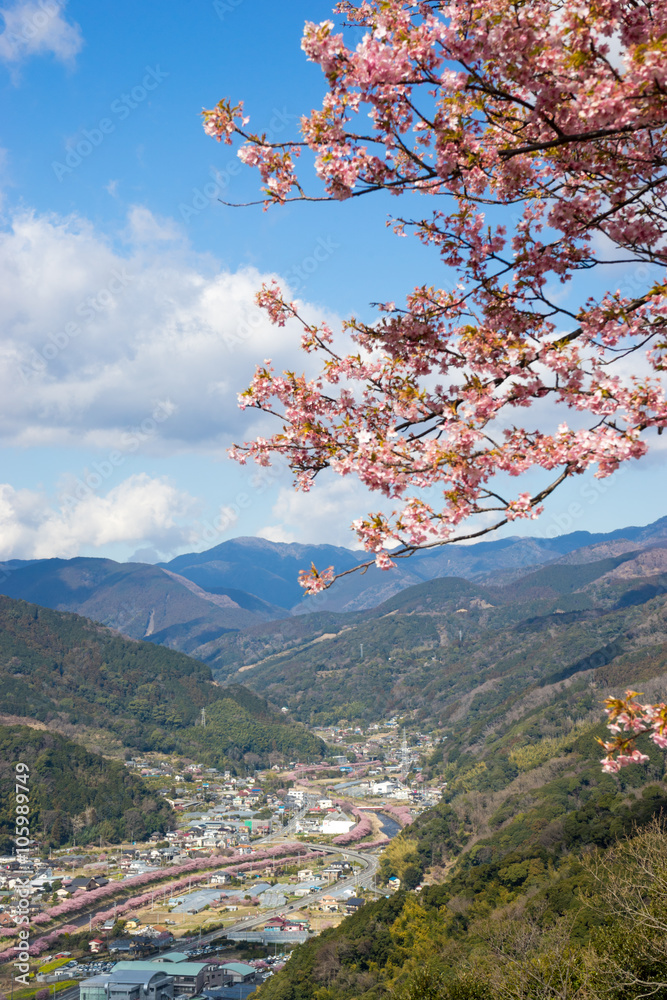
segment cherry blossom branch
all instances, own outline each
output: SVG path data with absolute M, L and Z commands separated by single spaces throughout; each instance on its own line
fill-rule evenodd
M 607 698 L 605 702 L 608 719 L 607 727 L 614 736 L 611 740 L 597 740 L 606 752 L 602 760 L 603 770 L 609 773 L 616 773 L 623 767 L 633 763 L 647 763 L 650 758 L 635 747 L 636 739 L 642 735 L 647 735 L 660 749 L 667 749 L 667 703 L 643 704 L 636 701 L 641 694 L 632 690 L 627 690 L 624 698 Z
M 365 28 L 363 40 L 352 50 L 330 20 L 306 25 L 302 46 L 308 59 L 320 66 L 329 86 L 321 107 L 302 117 L 299 137 L 279 144 L 248 131 L 243 105 L 224 101 L 204 113 L 206 133 L 221 141 L 241 140 L 240 159 L 261 173 L 266 206 L 294 201 L 340 201 L 383 191 L 395 197 L 410 192 L 445 199 L 446 209 L 419 220 L 393 222 L 398 236 L 409 226 L 454 278 L 454 288 L 416 287 L 403 304 L 385 303 L 375 324 L 349 319 L 343 326 L 358 353 L 336 352 L 332 330 L 306 323 L 276 285 L 260 292 L 259 301 L 276 324 L 301 323 L 303 349 L 323 362 L 314 378 L 260 366 L 240 405 L 275 415 L 283 426 L 273 437 L 233 448 L 232 457 L 268 464 L 275 454 L 288 458 L 297 488 L 307 492 L 323 469 L 357 477 L 363 486 L 395 502 L 393 510 L 355 519 L 353 529 L 372 558 L 352 570 L 363 572 L 372 564 L 384 569 L 419 550 L 488 534 L 518 517 L 536 517 L 543 502 L 564 479 L 592 468 L 600 479 L 647 452 L 645 431 L 667 424 L 667 405 L 661 380 L 667 349 L 667 284 L 661 275 L 630 296 L 612 288 L 597 298 L 565 303 L 553 289 L 602 264 L 593 240 L 602 234 L 620 254 L 664 267 L 667 204 L 667 7 L 645 0 L 646 17 L 621 0 L 563 6 L 556 23 L 549 0 L 484 0 L 446 5 L 398 0 L 367 0 L 335 6 L 347 23 Z M 529 493 L 496 486 L 496 477 L 517 477 L 537 469 L 548 482 Z M 307 193 L 295 163 L 305 147 L 313 153 L 320 193 Z M 518 425 L 518 413 L 536 409 L 538 426 L 556 406 L 575 417 L 537 428 Z M 300 577 L 308 592 L 318 592 L 337 578 L 334 570 L 313 569 Z M 489 204 L 507 213 L 506 225 L 489 225 L 483 212 Z M 635 354 L 638 360 L 634 374 L 610 365 Z M 565 333 L 555 324 L 565 316 L 575 328 Z M 476 518 L 484 522 L 479 530 L 461 531 Z M 609 39 L 621 50 L 612 66 Z

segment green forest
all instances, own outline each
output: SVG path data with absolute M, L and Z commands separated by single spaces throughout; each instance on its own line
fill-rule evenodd
M 270 752 L 291 759 L 320 759 L 327 747 L 302 726 L 285 718 L 264 700 L 236 684 L 224 688 L 212 682 L 210 667 L 183 654 L 148 643 L 125 639 L 113 631 L 74 614 L 58 612 L 0 596 L 0 711 L 6 716 L 32 719 L 52 726 L 62 721 L 76 727 L 107 731 L 120 748 L 192 755 L 213 766 L 229 766 L 243 770 L 249 763 L 243 757 L 252 754 L 249 766 L 268 761 Z M 209 713 L 206 728 L 198 725 L 203 707 Z
M 175 817 L 172 809 L 164 799 L 151 793 L 140 779 L 129 772 L 122 762 L 108 760 L 53 732 L 24 726 L 0 726 L 0 852 L 10 854 L 14 843 L 15 766 L 19 763 L 28 766 L 29 810 L 31 834 L 42 848 L 55 847 L 73 840 L 82 845 L 104 841 L 116 842 L 143 839 L 156 831 L 163 833 L 173 828 Z

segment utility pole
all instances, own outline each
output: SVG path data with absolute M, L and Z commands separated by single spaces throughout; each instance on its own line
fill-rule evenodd
M 410 762 L 410 756 L 406 736 L 405 728 L 403 728 L 403 734 L 401 750 L 401 776 L 404 782 L 409 772 Z

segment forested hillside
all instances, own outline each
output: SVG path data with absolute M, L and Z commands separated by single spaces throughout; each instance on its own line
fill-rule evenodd
M 104 841 L 117 843 L 127 839 L 143 839 L 155 831 L 165 832 L 173 827 L 175 818 L 173 811 L 164 799 L 151 793 L 139 778 L 131 774 L 121 762 L 108 760 L 53 732 L 24 726 L 0 726 L 0 852 L 7 854 L 14 848 L 15 790 L 15 764 L 27 765 L 31 836 L 45 848 L 71 842 L 74 837 L 79 845 Z
M 35 719 L 52 727 L 66 725 L 70 734 L 87 729 L 106 731 L 119 747 L 196 754 L 213 765 L 244 766 L 244 756 L 249 753 L 264 762 L 271 751 L 289 757 L 321 757 L 326 746 L 300 726 L 289 721 L 259 698 L 237 684 L 225 689 L 212 682 L 209 668 L 199 661 L 152 644 L 127 640 L 110 630 L 80 617 L 0 597 L 0 682 L 2 686 L 0 709 L 5 716 Z M 197 725 L 202 707 L 208 710 L 207 726 Z
M 285 969 L 259 989 L 261 1000 L 375 1000 L 383 996 L 408 1000 L 627 1000 L 650 996 L 662 999 L 667 993 L 667 961 L 664 948 L 664 928 L 667 921 L 667 883 L 663 875 L 667 861 L 667 838 L 663 825 L 649 822 L 626 841 L 596 852 L 579 850 L 563 855 L 544 849 L 524 860 L 507 855 L 503 865 L 469 864 L 440 885 L 426 887 L 418 894 L 404 892 L 367 904 L 337 927 L 298 947 Z M 529 874 L 520 883 L 516 875 L 525 869 Z
M 667 923 L 667 830 L 664 818 L 667 801 L 663 756 L 653 746 L 649 767 L 627 771 L 617 778 L 602 774 L 590 732 L 540 766 L 531 766 L 548 747 L 538 744 L 532 763 L 525 759 L 516 777 L 499 790 L 486 780 L 486 792 L 458 787 L 447 792 L 442 803 L 422 814 L 392 842 L 381 859 L 382 880 L 396 874 L 402 881 L 400 893 L 368 904 L 342 924 L 298 948 L 285 969 L 260 989 L 261 1000 L 373 1000 L 384 996 L 410 1000 L 556 1000 L 624 1000 L 667 995 L 667 963 L 663 934 Z M 488 779 L 491 767 L 477 769 Z
M 627 656 L 637 661 L 638 678 L 658 677 L 667 667 L 663 643 L 667 641 L 667 549 L 658 548 L 642 553 L 630 551 L 585 563 L 558 562 L 499 587 L 452 578 L 430 581 L 401 592 L 377 608 L 349 615 L 321 614 L 272 623 L 220 639 L 218 653 L 209 661 L 217 678 L 235 678 L 291 708 L 296 717 L 312 722 L 333 723 L 339 718 L 373 721 L 395 714 L 412 716 L 417 722 L 438 727 L 465 716 L 467 724 L 489 724 L 527 699 L 548 699 L 554 684 L 592 678 L 591 671 L 608 667 L 594 682 L 614 684 L 613 664 Z

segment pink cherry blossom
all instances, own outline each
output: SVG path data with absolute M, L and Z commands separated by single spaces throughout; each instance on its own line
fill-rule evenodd
M 598 740 L 606 754 L 602 761 L 603 769 L 609 773 L 616 773 L 622 767 L 635 763 L 647 763 L 650 757 L 636 749 L 635 742 L 638 735 L 647 735 L 660 749 L 667 749 L 667 703 L 643 704 L 637 701 L 639 694 L 631 690 L 627 690 L 624 698 L 608 698 L 605 703 L 608 720 L 607 727 L 614 738 L 608 741 Z
M 349 318 L 340 332 L 306 319 L 275 282 L 257 296 L 275 324 L 300 329 L 303 350 L 321 361 L 317 374 L 278 373 L 267 360 L 241 397 L 241 405 L 278 415 L 278 433 L 232 449 L 233 458 L 267 465 L 275 455 L 288 458 L 298 490 L 309 491 L 321 470 L 352 476 L 385 499 L 383 508 L 355 518 L 353 528 L 371 563 L 389 570 L 397 555 L 486 533 L 518 518 L 535 518 L 561 482 L 592 469 L 600 479 L 647 452 L 649 434 L 667 423 L 663 384 L 667 306 L 666 196 L 667 116 L 667 6 L 652 1 L 648 17 L 622 0 L 585 0 L 562 7 L 556 20 L 549 0 L 482 0 L 442 4 L 400 0 L 340 0 L 329 19 L 305 25 L 302 47 L 307 59 L 321 67 L 327 89 L 321 107 L 302 115 L 300 133 L 287 142 L 272 142 L 264 132 L 250 132 L 243 105 L 225 100 L 203 114 L 207 133 L 222 142 L 240 141 L 240 160 L 260 173 L 265 207 L 297 200 L 347 200 L 382 191 L 397 197 L 410 192 L 437 199 L 416 218 L 393 218 L 396 235 L 415 237 L 443 263 L 446 286 L 417 285 L 402 302 L 384 302 L 374 323 Z M 582 274 L 601 273 L 612 260 L 624 260 L 626 277 L 609 279 L 606 293 L 589 296 Z M 338 574 L 313 567 L 299 578 L 306 591 L 314 594 L 330 586 Z M 365 29 L 357 46 L 348 44 L 345 23 Z M 528 473 L 542 478 L 531 490 L 510 485 Z M 336 349 L 344 334 L 352 340 L 352 350 Z
M 239 871 L 250 871 L 264 866 L 267 859 L 297 854 L 306 860 L 321 856 L 316 852 L 308 852 L 300 842 L 289 842 L 253 852 L 252 860 L 242 861 L 246 856 L 238 852 L 231 855 L 212 855 L 206 858 L 195 858 L 182 865 L 147 873 L 120 882 L 112 882 L 98 889 L 76 895 L 34 917 L 30 923 L 33 928 L 70 914 L 88 910 L 91 906 L 100 901 L 113 898 L 120 890 L 158 882 L 152 890 L 125 898 L 107 910 L 97 910 L 92 918 L 93 927 L 99 926 L 112 916 L 120 915 L 149 904 L 156 893 L 167 892 L 171 895 L 209 878 L 207 869 L 214 868 L 223 869 L 233 873 Z M 64 934 L 77 932 L 82 928 L 67 924 L 31 941 L 30 954 L 38 955 L 47 950 Z M 0 952 L 0 961 L 8 961 L 14 956 L 14 948 Z M 185 877 L 173 879 L 180 875 Z
M 551 494 L 568 479 L 591 470 L 601 479 L 647 453 L 649 436 L 667 425 L 663 372 L 667 363 L 667 173 L 667 5 L 650 0 L 640 8 L 623 0 L 579 0 L 555 10 L 550 0 L 481 0 L 443 4 L 414 0 L 338 0 L 331 19 L 305 25 L 302 47 L 306 58 L 320 67 L 328 85 L 321 107 L 303 115 L 299 135 L 289 142 L 272 143 L 264 133 L 249 133 L 242 105 L 224 101 L 204 114 L 206 132 L 227 143 L 239 139 L 241 160 L 260 172 L 265 207 L 292 201 L 348 200 L 379 192 L 440 199 L 414 219 L 397 216 L 390 222 L 399 237 L 412 235 L 444 265 L 445 286 L 418 285 L 401 302 L 382 303 L 374 323 L 349 318 L 338 333 L 307 320 L 275 282 L 257 296 L 275 324 L 300 329 L 303 350 L 320 360 L 320 368 L 311 378 L 263 363 L 240 403 L 279 418 L 278 432 L 232 449 L 234 459 L 267 465 L 275 455 L 288 459 L 297 489 L 308 492 L 323 469 L 352 477 L 384 499 L 383 508 L 354 518 L 352 528 L 370 557 L 348 573 L 376 565 L 384 570 L 418 549 L 477 537 L 519 518 L 538 518 Z M 647 759 L 633 744 L 641 733 L 667 749 L 667 707 L 638 704 L 630 694 L 607 702 L 611 740 L 604 742 L 603 768 L 610 773 Z M 299 576 L 309 594 L 326 589 L 342 574 L 313 567 Z M 609 276 L 606 290 L 593 295 L 584 275 Z M 295 168 L 300 150 L 309 150 L 315 174 Z M 355 48 L 346 42 L 345 24 L 365 29 Z M 531 473 L 531 491 L 510 484 Z M 623 261 L 621 279 L 607 265 Z M 336 348 L 351 337 L 352 350 Z

